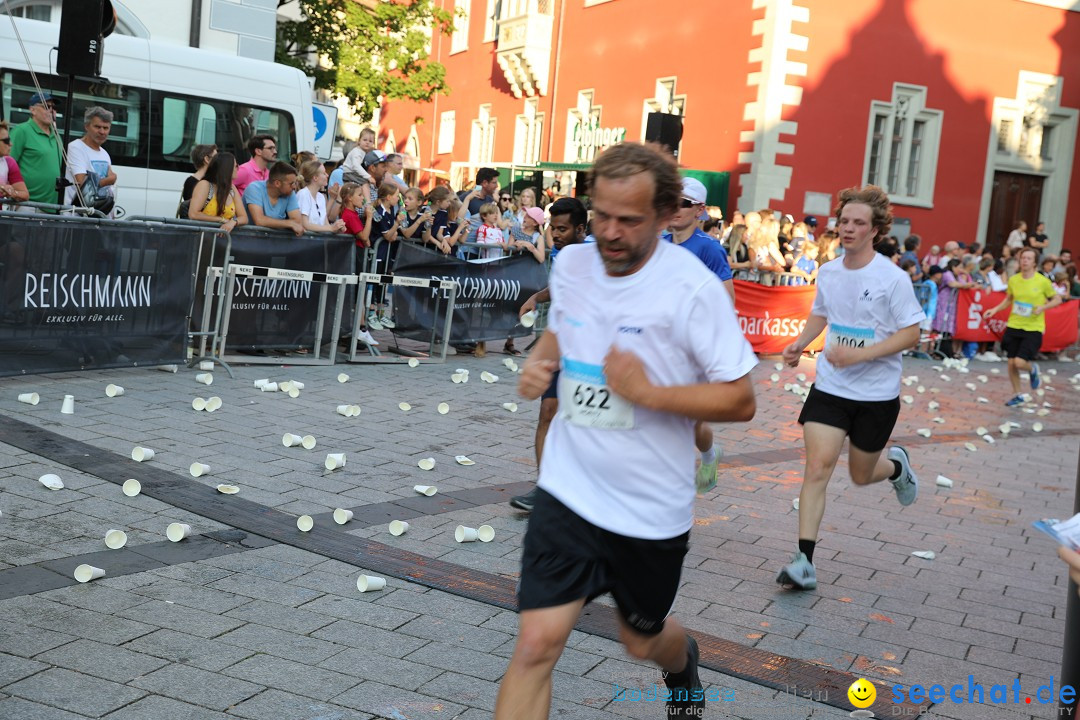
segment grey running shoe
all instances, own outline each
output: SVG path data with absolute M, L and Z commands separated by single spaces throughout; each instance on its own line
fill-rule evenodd
M 887 455 L 888 459 L 899 462 L 902 468 L 902 472 L 898 478 L 890 481 L 893 486 L 900 504 L 904 506 L 908 506 L 915 502 L 918 492 L 918 478 L 912 469 L 907 451 L 902 446 L 893 446 L 889 450 Z
M 533 509 L 537 493 L 537 489 L 535 487 L 533 490 L 523 495 L 512 497 L 509 503 L 512 507 L 522 510 L 526 512 L 531 512 Z
M 689 674 L 689 678 L 683 685 L 672 685 L 666 673 L 664 678 L 665 683 L 672 694 L 672 699 L 668 700 L 666 706 L 667 718 L 702 718 L 705 708 L 704 689 L 698 674 L 699 648 L 693 637 L 687 635 L 687 667 L 680 675 Z
M 804 553 L 797 552 L 790 563 L 784 566 L 776 578 L 776 582 L 783 585 L 790 585 L 801 590 L 811 590 L 817 587 L 815 566 L 809 561 Z

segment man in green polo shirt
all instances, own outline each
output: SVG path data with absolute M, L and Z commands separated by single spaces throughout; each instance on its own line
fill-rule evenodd
M 11 129 L 12 156 L 18 164 L 28 188 L 30 201 L 56 204 L 58 199 L 56 183 L 60 176 L 61 160 L 61 151 L 57 136 L 53 129 L 56 111 L 55 102 L 50 93 L 32 94 L 29 103 L 31 119 Z

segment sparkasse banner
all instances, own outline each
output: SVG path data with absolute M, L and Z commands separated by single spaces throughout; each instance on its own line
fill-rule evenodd
M 804 328 L 817 290 L 816 286 L 782 286 L 770 287 L 735 279 L 735 305 L 740 329 L 757 354 L 777 354 L 797 338 Z M 821 350 L 824 345 L 824 333 L 805 349 L 813 351 Z

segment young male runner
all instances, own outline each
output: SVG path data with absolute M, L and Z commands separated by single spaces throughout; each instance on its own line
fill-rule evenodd
M 803 425 L 806 456 L 803 485 L 800 495 L 798 549 L 792 561 L 779 572 L 776 582 L 805 590 L 817 587 L 813 555 L 825 507 L 825 491 L 841 452 L 845 438 L 849 439 L 848 463 L 852 481 L 859 486 L 890 479 L 901 505 L 910 505 L 916 498 L 919 484 L 906 449 L 895 445 L 882 457 L 900 410 L 901 352 L 918 343 L 920 321 L 925 318 L 907 273 L 873 250 L 874 239 L 887 236 L 893 218 L 887 194 L 876 186 L 842 190 L 836 212 L 844 256 L 821 266 L 817 280 L 817 292 L 806 327 L 797 340 L 783 350 L 784 361 L 796 368 L 803 350 L 828 326 L 825 353 L 818 358 L 816 379 L 800 414 L 799 423 Z
M 549 206 L 550 221 L 549 226 L 554 246 L 554 252 L 558 252 L 568 245 L 585 242 L 588 219 L 587 211 L 581 201 L 575 198 L 560 198 Z M 557 370 L 550 385 L 541 396 L 541 404 L 535 434 L 535 450 L 537 469 L 540 468 L 546 436 L 551 422 L 558 410 L 557 386 L 558 382 Z M 544 288 L 528 298 L 519 311 L 519 316 L 535 310 L 538 303 L 551 301 L 550 288 Z M 536 488 L 524 494 L 512 497 L 509 503 L 512 507 L 529 512 L 533 509 L 536 493 Z M 554 253 L 551 261 L 553 267 L 555 260 Z
M 757 361 L 739 328 L 728 295 L 716 276 L 698 262 L 687 263 L 682 251 L 658 239 L 679 203 L 682 182 L 671 160 L 644 145 L 624 143 L 605 150 L 595 162 L 590 178 L 596 243 L 566 247 L 554 267 L 548 328 L 527 362 L 518 384 L 521 396 L 534 399 L 547 389 L 558 366 L 560 411 L 552 422 L 542 463 L 535 505 L 524 541 L 519 591 L 520 625 L 517 643 L 496 701 L 496 720 L 536 720 L 548 717 L 553 669 L 585 603 L 608 591 L 616 600 L 622 641 L 631 655 L 657 663 L 665 672 L 665 683 L 678 699 L 668 699 L 668 717 L 700 717 L 704 709 L 695 643 L 669 614 L 676 595 L 693 516 L 693 421 L 747 421 L 756 409 L 749 373 Z
M 1020 250 L 1020 272 L 1009 278 L 1005 299 L 997 306 L 984 311 L 983 318 L 987 319 L 1011 305 L 1011 310 L 1000 345 L 1008 358 L 1008 374 L 1015 396 L 1005 403 L 1009 407 L 1019 405 L 1030 399 L 1021 393 L 1020 370 L 1029 371 L 1030 386 L 1033 391 L 1040 386 L 1039 367 L 1034 360 L 1040 349 L 1046 324 L 1045 311 L 1060 304 L 1064 299 L 1055 290 L 1050 280 L 1036 271 L 1038 251 L 1031 247 Z

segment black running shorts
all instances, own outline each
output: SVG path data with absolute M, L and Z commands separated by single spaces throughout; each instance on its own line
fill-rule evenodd
M 689 532 L 670 539 L 648 540 L 621 536 L 588 523 L 547 492 L 538 488 L 535 503 L 523 543 L 522 571 L 518 590 L 519 610 L 524 611 L 558 606 L 582 599 L 590 600 L 611 591 L 624 620 L 640 634 L 654 635 L 660 632 L 675 600 L 679 584 L 683 560 L 688 548 Z
M 798 420 L 800 424 L 815 422 L 845 430 L 853 447 L 866 452 L 878 452 L 886 447 L 899 414 L 900 404 L 899 397 L 885 401 L 856 401 L 830 394 L 811 387 Z
M 553 374 L 551 383 L 542 395 L 540 400 L 551 399 L 558 399 L 557 390 L 560 370 L 556 370 Z
M 1030 361 L 1036 358 L 1042 343 L 1043 333 L 1007 327 L 1001 340 L 1001 347 L 1008 358 L 1018 357 L 1024 360 Z

